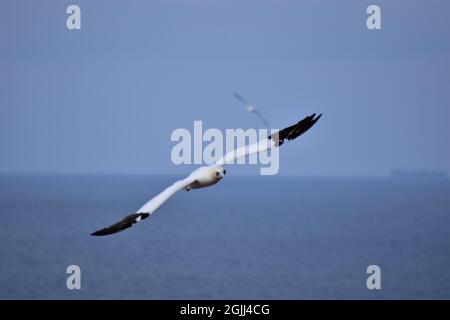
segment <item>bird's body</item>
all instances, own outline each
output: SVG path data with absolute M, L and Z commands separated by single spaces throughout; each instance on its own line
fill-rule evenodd
M 238 158 L 265 151 L 273 148 L 277 148 L 288 141 L 293 140 L 311 128 L 319 119 L 322 115 L 317 116 L 314 114 L 307 117 L 295 124 L 267 137 L 266 139 L 251 145 L 239 148 L 226 154 L 213 165 L 200 167 L 192 172 L 189 176 L 184 179 L 177 181 L 146 203 L 135 213 L 130 214 L 118 222 L 106 228 L 101 229 L 91 234 L 95 236 L 102 236 L 117 233 L 130 227 L 134 224 L 148 217 L 160 207 L 171 197 L 178 191 L 183 190 L 187 191 L 211 186 L 217 183 L 223 179 L 226 173 L 225 165 L 232 163 Z
M 204 166 L 199 168 L 192 172 L 190 176 L 196 180 L 183 188 L 187 191 L 193 189 L 197 189 L 207 187 L 215 184 L 221 180 L 225 176 L 226 172 L 224 166 L 220 165 L 214 165 L 210 166 Z

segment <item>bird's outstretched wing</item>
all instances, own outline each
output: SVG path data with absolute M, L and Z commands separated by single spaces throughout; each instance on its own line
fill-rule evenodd
M 150 200 L 145 204 L 135 213 L 129 215 L 124 218 L 118 222 L 108 227 L 95 231 L 90 235 L 97 236 L 103 236 L 113 234 L 124 230 L 130 228 L 134 224 L 146 218 L 154 212 L 168 200 L 172 196 L 178 191 L 186 187 L 190 184 L 196 181 L 196 178 L 191 175 L 186 178 L 178 181 L 173 184 L 167 188 L 162 192 Z
M 293 125 L 279 131 L 271 135 L 266 139 L 250 145 L 244 146 L 227 153 L 227 154 L 217 161 L 216 163 L 221 165 L 232 164 L 239 158 L 266 151 L 275 147 L 281 146 L 285 142 L 293 140 L 304 133 L 314 125 L 320 118 L 322 114 L 316 117 L 316 114 L 312 114 Z

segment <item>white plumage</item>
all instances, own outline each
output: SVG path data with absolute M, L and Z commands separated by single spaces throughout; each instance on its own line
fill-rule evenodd
M 91 235 L 100 236 L 117 233 L 130 227 L 134 224 L 148 217 L 164 204 L 170 198 L 177 192 L 181 190 L 188 190 L 207 187 L 215 184 L 221 180 L 226 174 L 225 165 L 233 163 L 239 158 L 269 150 L 280 146 L 284 143 L 296 138 L 305 132 L 315 124 L 321 116 L 316 117 L 314 114 L 293 125 L 273 134 L 266 139 L 248 146 L 244 146 L 226 154 L 213 165 L 201 167 L 192 172 L 189 176 L 184 179 L 177 181 L 146 203 L 138 210 L 134 213 L 127 216 L 120 221 L 106 228 L 96 231 Z

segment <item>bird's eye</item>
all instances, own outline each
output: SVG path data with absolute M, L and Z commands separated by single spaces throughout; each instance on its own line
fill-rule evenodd
M 220 172 L 216 171 L 215 175 L 216 175 L 217 178 L 220 174 Z

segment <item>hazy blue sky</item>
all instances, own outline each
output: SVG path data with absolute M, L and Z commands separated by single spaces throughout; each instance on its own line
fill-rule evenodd
M 257 119 L 246 113 L 231 95 L 236 89 L 255 103 L 276 127 L 284 127 L 313 112 L 324 112 L 324 117 L 308 134 L 282 149 L 280 174 L 325 175 L 383 175 L 395 168 L 450 171 L 450 101 L 450 1 L 282 1 L 178 0 L 142 1 L 35 1 L 7 0 L 0 4 L 0 172 L 187 173 L 191 168 L 173 166 L 170 157 L 171 148 L 170 133 L 177 128 L 192 128 L 194 120 L 204 120 L 204 127 L 231 128 L 260 126 Z M 380 5 L 382 12 L 382 30 L 370 31 L 366 28 L 366 7 L 373 3 Z M 79 4 L 82 12 L 82 30 L 69 31 L 66 27 L 66 7 L 71 4 Z M 256 173 L 258 168 L 238 168 L 237 173 Z

